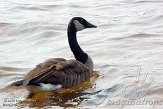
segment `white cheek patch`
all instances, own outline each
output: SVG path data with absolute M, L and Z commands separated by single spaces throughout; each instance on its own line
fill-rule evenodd
M 77 31 L 80 31 L 86 28 L 77 20 L 73 20 L 75 21 L 73 22 Z

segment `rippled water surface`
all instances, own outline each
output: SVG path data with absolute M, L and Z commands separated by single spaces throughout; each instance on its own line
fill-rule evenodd
M 39 107 L 50 108 L 62 108 L 66 107 L 79 108 L 89 108 L 128 109 L 162 109 L 163 105 L 163 78 L 163 0 L 81 0 L 5 0 L 1 0 L 0 3 L 0 100 L 0 108 L 35 108 Z M 92 74 L 91 80 L 71 89 L 62 89 L 59 93 L 53 92 L 40 92 L 35 94 L 31 94 L 23 87 L 14 88 L 7 86 L 15 81 L 20 79 L 30 70 L 40 63 L 49 58 L 58 57 L 62 57 L 68 59 L 74 58 L 72 53 L 69 48 L 67 40 L 67 33 L 66 31 L 69 20 L 75 16 L 81 16 L 99 27 L 97 28 L 84 30 L 78 33 L 78 40 L 82 48 L 93 58 L 94 64 L 94 71 Z M 155 103 L 157 101 L 160 103 Z

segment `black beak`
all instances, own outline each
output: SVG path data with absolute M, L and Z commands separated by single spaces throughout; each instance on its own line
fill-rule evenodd
M 97 26 L 92 24 L 88 22 L 87 23 L 86 28 L 96 28 Z

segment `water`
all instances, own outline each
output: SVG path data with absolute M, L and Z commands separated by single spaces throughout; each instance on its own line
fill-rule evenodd
M 76 1 L 68 0 L 36 0 L 38 1 L 30 0 L 1 0 L 0 3 L 0 79 L 0 99 L 0 108 L 13 108 L 26 107 L 35 108 L 39 107 L 46 108 L 62 108 L 66 107 L 83 108 L 89 108 L 128 109 L 132 108 L 133 109 L 141 108 L 150 109 L 161 109 L 163 106 L 162 99 L 163 101 L 163 66 L 163 62 L 162 58 L 163 54 L 163 31 L 163 1 L 161 0 L 80 0 Z M 81 16 L 99 27 L 98 28 L 85 30 L 78 33 L 78 40 L 82 48 L 93 58 L 95 70 L 90 81 L 74 88 L 61 90 L 60 94 L 53 92 L 41 92 L 34 95 L 30 94 L 24 87 L 12 88 L 7 86 L 16 80 L 20 80 L 27 72 L 46 59 L 56 57 L 62 57 L 68 59 L 74 58 L 68 46 L 66 32 L 68 21 L 75 16 Z M 159 100 L 159 103 L 154 103 Z

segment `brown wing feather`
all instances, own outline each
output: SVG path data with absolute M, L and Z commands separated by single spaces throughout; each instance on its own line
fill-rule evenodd
M 25 80 L 29 79 L 34 78 L 45 73 L 45 71 L 46 73 L 48 69 L 50 69 L 56 64 L 63 61 L 67 61 L 65 59 L 61 58 L 52 58 L 50 59 L 49 59 L 44 62 L 37 65 L 34 69 L 29 72 L 24 76 L 24 80 Z
M 76 85 L 87 80 L 90 75 L 90 71 L 89 68 L 80 62 L 76 60 L 60 60 L 52 59 L 50 60 L 45 62 L 38 66 L 30 72 L 28 73 L 31 73 L 26 75 L 28 76 L 24 77 L 29 80 L 30 79 L 29 84 L 44 83 L 61 84 L 62 86 L 63 87 L 68 88 L 66 87 L 71 87 Z M 27 75 L 35 75 L 30 78 L 29 78 L 30 76 Z M 35 73 L 36 71 L 36 75 Z

